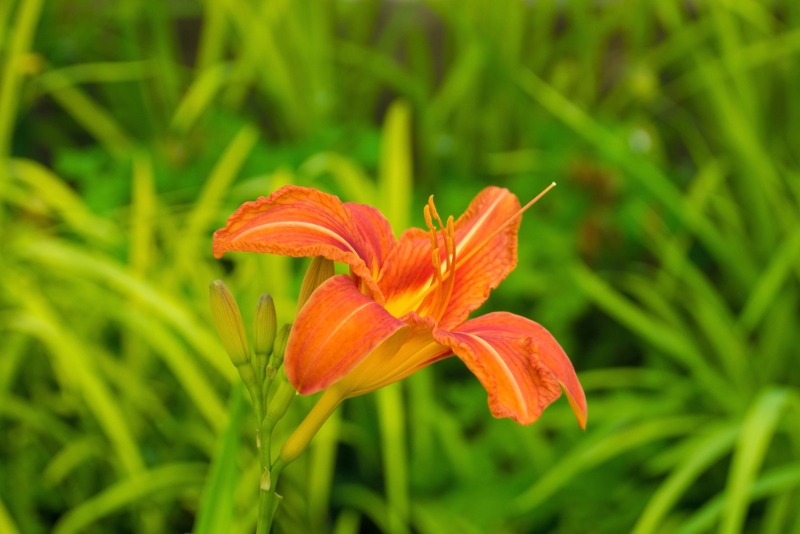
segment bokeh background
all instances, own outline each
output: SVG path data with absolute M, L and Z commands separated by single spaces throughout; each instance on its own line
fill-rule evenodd
M 5 0 L 0 3 L 0 524 L 1 533 L 252 532 L 255 526 L 258 473 L 251 412 L 209 319 L 208 283 L 220 277 L 234 291 L 249 326 L 259 293 L 273 294 L 281 322 L 291 321 L 306 261 L 242 254 L 211 258 L 210 235 L 239 204 L 292 182 L 384 209 L 396 229 L 424 225 L 421 208 L 432 193 L 441 213 L 459 215 L 479 189 L 495 183 L 528 200 L 554 180 L 560 185 L 523 216 L 518 266 L 481 310 L 510 310 L 546 325 L 570 354 L 589 398 L 589 427 L 581 432 L 563 398 L 528 428 L 489 416 L 485 391 L 457 359 L 446 360 L 386 390 L 347 401 L 282 479 L 278 532 L 497 533 L 800 533 L 800 29 L 800 3 L 793 0 L 570 1 L 144 0 Z M 315 400 L 298 397 L 275 432 L 284 438 Z

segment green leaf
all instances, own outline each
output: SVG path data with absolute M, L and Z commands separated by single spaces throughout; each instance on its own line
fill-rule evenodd
M 240 449 L 240 435 L 242 422 L 245 412 L 245 406 L 242 383 L 237 383 L 231 391 L 227 426 L 220 438 L 203 491 L 197 518 L 193 530 L 193 534 L 212 534 L 226 532 L 231 532 L 234 521 L 234 498 L 240 472 L 238 461 Z
M 742 531 L 750 500 L 751 489 L 781 415 L 784 406 L 789 396 L 788 390 L 781 388 L 773 388 L 767 390 L 758 398 L 745 418 L 736 448 L 728 479 L 725 508 L 720 530 L 721 534 L 735 534 Z
M 53 534 L 71 534 L 85 531 L 86 527 L 111 514 L 128 508 L 140 501 L 156 498 L 178 498 L 189 488 L 195 488 L 203 481 L 205 465 L 197 463 L 177 463 L 157 467 L 121 481 L 105 489 L 95 496 L 83 502 L 62 516 L 53 529 Z

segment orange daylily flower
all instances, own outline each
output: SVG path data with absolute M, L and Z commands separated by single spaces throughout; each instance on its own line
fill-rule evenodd
M 568 357 L 551 334 L 536 322 L 507 312 L 495 312 L 471 320 L 466 319 L 517 265 L 517 236 L 522 210 L 518 198 L 507 190 L 491 186 L 479 193 L 459 220 L 442 222 L 431 199 L 424 210 L 428 231 L 412 227 L 396 239 L 387 220 L 375 207 L 341 202 L 338 198 L 307 187 L 285 186 L 268 197 L 243 204 L 213 236 L 213 254 L 218 258 L 228 251 L 249 251 L 294 256 L 320 256 L 350 265 L 350 274 L 333 276 L 318 287 L 296 317 L 286 349 L 284 362 L 288 379 L 297 391 L 305 395 L 332 388 L 341 400 L 382 388 L 450 355 L 459 357 L 487 390 L 490 409 L 495 417 L 509 417 L 522 424 L 532 423 L 564 390 L 581 427 L 585 427 L 587 411 L 584 393 Z

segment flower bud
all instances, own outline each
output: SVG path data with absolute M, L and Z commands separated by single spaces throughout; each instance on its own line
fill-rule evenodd
M 307 270 L 302 283 L 298 301 L 297 309 L 298 313 L 302 308 L 316 288 L 335 274 L 334 265 L 333 261 L 320 256 L 313 258 Z
M 291 331 L 292 324 L 285 324 L 277 333 L 273 350 L 273 354 L 268 367 L 267 368 L 267 373 L 270 378 L 274 378 L 275 374 L 282 364 L 289 335 Z
M 268 356 L 272 353 L 277 327 L 277 320 L 275 307 L 272 297 L 268 294 L 262 294 L 259 299 L 256 310 L 253 333 L 254 341 L 254 350 L 257 356 Z
M 248 363 L 250 359 L 250 350 L 240 312 L 237 304 L 233 296 L 222 281 L 218 280 L 213 282 L 209 285 L 212 317 L 222 343 L 232 362 L 237 368 Z
M 271 400 L 267 409 L 266 422 L 270 430 L 275 424 L 275 423 L 283 417 L 287 410 L 290 403 L 297 394 L 293 386 L 287 380 L 283 379 L 274 396 Z

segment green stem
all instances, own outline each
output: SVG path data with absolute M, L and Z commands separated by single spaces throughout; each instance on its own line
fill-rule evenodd
M 279 456 L 268 471 L 262 469 L 262 480 L 259 503 L 259 518 L 257 530 L 257 534 L 267 534 L 270 530 L 279 502 L 280 497 L 276 492 L 278 479 L 284 467 L 290 463 L 300 455 L 320 428 L 345 397 L 340 390 L 336 390 L 335 386 L 326 390 L 306 417 L 283 445 Z M 264 430 L 273 425 L 262 425 Z

